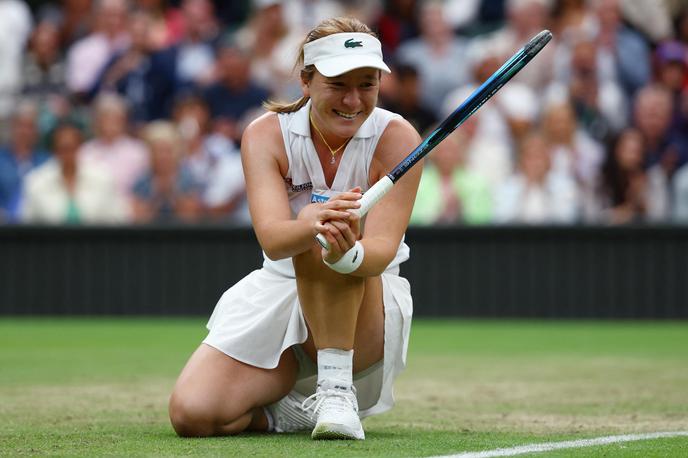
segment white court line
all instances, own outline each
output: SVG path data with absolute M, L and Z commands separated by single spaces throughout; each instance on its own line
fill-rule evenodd
M 433 458 L 483 458 L 512 456 L 530 453 L 542 452 L 562 449 L 584 447 L 610 444 L 615 443 L 684 436 L 688 436 L 688 431 L 677 431 L 675 432 L 661 432 L 642 434 L 637 434 L 621 435 L 557 442 L 534 444 L 476 452 L 468 452 L 451 455 L 438 456 Z

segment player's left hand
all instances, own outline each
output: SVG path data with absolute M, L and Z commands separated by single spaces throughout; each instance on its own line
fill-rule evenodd
M 338 261 L 344 253 L 353 247 L 355 243 L 360 237 L 360 218 L 358 214 L 352 212 L 351 216 L 346 222 L 341 220 L 332 220 L 328 221 L 323 224 L 323 229 L 320 233 L 324 235 L 330 245 L 330 250 L 322 249 L 322 258 L 329 263 L 334 263 Z

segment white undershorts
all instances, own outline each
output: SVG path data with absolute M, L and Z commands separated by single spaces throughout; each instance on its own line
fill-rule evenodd
M 293 346 L 299 363 L 299 372 L 294 390 L 305 396 L 315 393 L 317 368 L 299 347 L 308 338 L 308 331 L 298 299 L 295 277 L 289 275 L 291 270 L 291 258 L 277 262 L 267 261 L 262 268 L 252 272 L 226 291 L 219 300 L 207 324 L 209 333 L 203 342 L 242 362 L 260 368 L 271 369 L 277 367 L 282 352 Z M 382 413 L 392 408 L 394 403 L 393 392 L 393 381 L 405 367 L 412 313 L 412 302 L 408 280 L 398 275 L 398 265 L 381 275 L 383 291 L 384 315 L 384 358 L 382 362 L 354 376 L 361 417 Z

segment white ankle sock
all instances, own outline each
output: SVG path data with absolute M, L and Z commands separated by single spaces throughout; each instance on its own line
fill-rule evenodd
M 331 380 L 348 387 L 352 386 L 353 355 L 353 350 L 345 350 L 328 348 L 318 350 L 317 356 L 318 370 L 318 384 L 325 380 Z

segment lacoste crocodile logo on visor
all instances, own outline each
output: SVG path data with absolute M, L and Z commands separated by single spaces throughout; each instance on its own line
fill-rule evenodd
M 353 40 L 355 39 L 351 38 L 347 40 L 346 40 L 344 44 L 346 48 L 350 48 L 361 47 L 363 46 L 361 41 L 355 41 Z

